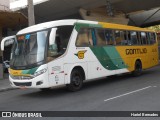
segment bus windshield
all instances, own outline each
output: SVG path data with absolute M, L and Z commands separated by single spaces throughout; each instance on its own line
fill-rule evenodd
M 10 65 L 11 67 L 13 66 L 18 68 L 21 69 L 31 66 L 33 67 L 34 64 L 37 64 L 43 61 L 44 61 L 45 55 L 45 51 L 47 38 L 48 34 L 48 30 L 44 30 L 46 31 L 41 31 L 29 34 L 26 34 L 17 36 L 12 48 L 11 55 Z

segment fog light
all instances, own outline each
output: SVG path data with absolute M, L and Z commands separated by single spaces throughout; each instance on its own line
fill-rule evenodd
M 38 81 L 36 84 L 36 85 L 40 85 L 44 83 L 42 81 Z

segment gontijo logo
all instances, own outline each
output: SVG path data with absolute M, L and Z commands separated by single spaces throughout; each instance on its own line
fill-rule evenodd
M 140 48 L 136 49 L 126 49 L 126 55 L 141 54 L 146 54 L 147 53 L 147 49 L 146 48 L 138 49 Z

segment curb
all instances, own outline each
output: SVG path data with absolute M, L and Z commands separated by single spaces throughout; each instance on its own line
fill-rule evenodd
M 17 88 L 7 87 L 9 88 L 4 88 L 0 89 L 0 92 L 3 92 L 12 90 L 19 89 Z

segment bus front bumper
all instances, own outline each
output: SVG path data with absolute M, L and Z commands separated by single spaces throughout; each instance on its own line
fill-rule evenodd
M 41 75 L 36 77 L 35 78 L 26 80 L 27 79 L 23 80 L 25 79 L 13 79 L 9 74 L 9 79 L 12 87 L 19 88 L 48 88 L 49 87 L 48 78 L 45 77 L 45 75 Z

